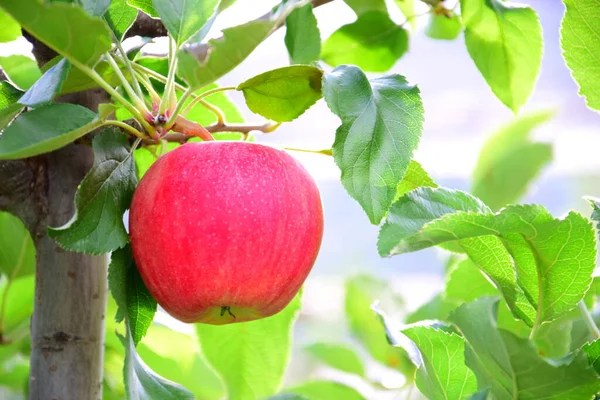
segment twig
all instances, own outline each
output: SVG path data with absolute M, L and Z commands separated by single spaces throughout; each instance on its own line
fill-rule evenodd
M 233 132 L 245 134 L 252 132 L 270 133 L 281 124 L 267 123 L 260 125 L 225 124 L 215 124 L 204 127 L 205 130 L 210 133 L 225 132 Z M 169 133 L 160 139 L 169 142 L 176 142 L 183 143 L 196 136 L 197 135 L 192 135 L 192 136 L 181 133 Z M 144 139 L 144 144 L 148 145 L 157 144 L 157 141 L 150 139 Z

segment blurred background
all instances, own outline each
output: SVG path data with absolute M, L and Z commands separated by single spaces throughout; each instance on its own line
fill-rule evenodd
M 396 393 L 376 397 L 379 389 L 326 367 L 317 367 L 303 349 L 313 342 L 352 343 L 344 313 L 345 283 L 349 278 L 365 274 L 388 282 L 396 295 L 397 312 L 410 313 L 443 289 L 446 254 L 433 249 L 383 259 L 378 256 L 376 246 L 378 227 L 372 226 L 357 202 L 348 196 L 339 179 L 340 174 L 331 157 L 313 154 L 294 153 L 315 178 L 320 189 L 325 212 L 325 232 L 320 254 L 304 290 L 302 313 L 295 327 L 293 356 L 285 382 L 292 384 L 317 376 L 351 381 L 368 398 L 407 398 Z M 473 171 L 481 148 L 489 136 L 514 119 L 515 115 L 495 97 L 468 54 L 462 37 L 454 41 L 437 41 L 424 36 L 423 29 L 428 19 L 424 16 L 416 19 L 416 29 L 411 36 L 409 50 L 389 72 L 404 75 L 409 82 L 419 86 L 425 109 L 424 133 L 415 158 L 439 185 L 469 191 Z M 553 144 L 553 160 L 528 190 L 523 202 L 544 204 L 555 216 L 561 216 L 571 209 L 590 215 L 589 205 L 581 197 L 585 195 L 600 196 L 600 159 L 596 149 L 600 148 L 600 115 L 586 108 L 563 60 L 559 44 L 559 29 L 564 7 L 559 0 L 523 0 L 538 12 L 544 31 L 544 54 L 541 74 L 533 95 L 521 113 L 552 109 L 556 116 L 535 130 L 533 139 Z M 296 121 L 285 124 L 273 133 L 256 137 L 257 142 L 286 147 L 324 149 L 331 147 L 340 120 L 329 111 L 324 101 L 320 101 Z M 219 81 L 220 85 L 235 85 L 266 70 L 289 65 L 288 55 L 283 40 L 285 29 L 280 29 L 263 43 L 238 67 Z M 239 0 L 222 14 L 211 31 L 211 36 L 218 36 L 221 29 L 259 17 L 280 1 L 274 0 Z M 356 15 L 341 0 L 315 9 L 323 41 L 340 26 L 355 21 Z M 379 377 L 382 387 L 399 387 L 403 382 L 402 375 L 370 362 L 367 374 Z M 24 40 L 0 45 L 0 56 L 19 54 L 30 56 L 30 45 Z M 242 94 L 234 92 L 230 95 L 248 122 L 262 123 L 263 119 L 247 110 Z M 192 328 L 172 321 L 167 315 L 160 315 L 158 321 L 188 333 Z M 398 23 L 405 19 L 390 1 L 390 15 Z

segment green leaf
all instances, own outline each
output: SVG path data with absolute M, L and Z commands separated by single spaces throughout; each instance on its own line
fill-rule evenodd
M 0 81 L 0 133 L 24 107 L 17 102 L 24 93 L 6 81 Z
M 59 2 L 47 4 L 33 0 L 22 1 L 0 0 L 0 7 L 13 17 L 23 28 L 57 52 L 70 60 L 92 67 L 102 54 L 110 50 L 112 42 L 110 37 L 110 33 L 105 23 L 101 20 L 87 15 L 82 8 Z
M 103 254 L 125 246 L 129 241 L 129 237 L 123 223 L 123 214 L 129 207 L 137 182 L 135 164 L 129 144 L 126 136 L 114 129 L 108 129 L 95 137 L 92 144 L 94 152 L 94 165 L 80 185 L 75 197 L 75 203 L 76 213 L 68 223 L 61 227 L 48 229 L 49 236 L 56 240 L 64 249 L 92 254 Z
M 343 64 L 354 64 L 366 71 L 375 72 L 384 72 L 390 69 L 396 62 L 408 49 L 408 33 L 400 26 L 395 24 L 385 12 L 371 11 L 360 15 L 357 21 L 343 26 L 336 31 L 324 42 L 321 57 L 323 61 L 334 67 Z
M 363 363 L 359 356 L 350 347 L 338 344 L 320 343 L 316 343 L 307 347 L 306 349 L 313 357 L 332 367 L 342 371 L 359 375 L 364 377 L 365 371 Z
M 351 333 L 357 338 L 375 360 L 388 367 L 399 370 L 410 381 L 414 373 L 414 367 L 403 349 L 390 346 L 386 338 L 385 330 L 371 309 L 371 304 L 375 301 L 381 299 L 386 291 L 389 291 L 385 283 L 368 276 L 358 276 L 348 280 L 345 285 L 345 311 Z
M 29 157 L 55 150 L 64 146 L 83 136 L 101 125 L 100 121 L 95 119 L 96 114 L 84 107 L 77 105 L 65 103 L 56 103 L 21 114 L 4 132 L 0 139 L 0 159 L 16 159 Z
M 179 47 L 207 24 L 212 25 L 212 21 L 211 17 L 216 13 L 220 0 L 153 0 L 154 7 L 160 17 L 163 23 L 175 41 Z
M 417 161 L 413 160 L 412 159 L 404 176 L 398 185 L 394 201 L 398 200 L 402 196 L 419 187 L 438 187 L 438 186 L 429 175 Z
M 419 188 L 398 200 L 389 210 L 387 222 L 381 229 L 378 243 L 380 254 L 391 255 L 414 251 L 436 245 L 442 245 L 450 250 L 466 253 L 500 289 L 515 316 L 531 326 L 556 319 L 573 309 L 586 293 L 592 282 L 591 276 L 595 263 L 595 234 L 588 220 L 573 211 L 563 219 L 555 219 L 542 206 L 509 206 L 494 214 L 477 199 L 463 192 L 444 189 Z
M 130 245 L 127 246 L 112 253 L 109 268 L 109 287 L 118 307 L 116 318 L 119 322 L 126 316 L 127 325 L 133 339 L 134 345 L 137 345 L 146 334 L 153 320 L 157 308 L 157 304 L 148 291 L 143 282 L 134 261 Z
M 179 383 L 195 394 L 197 399 L 216 400 L 225 398 L 224 388 L 219 378 L 204 359 L 200 351 L 199 343 L 193 335 L 181 333 L 163 325 L 153 324 L 142 342 L 136 348 L 139 355 L 150 368 L 158 374 L 167 379 Z
M 416 28 L 416 22 L 417 18 L 415 16 L 416 12 L 415 11 L 415 6 L 416 0 L 393 0 L 398 7 L 408 22 L 410 23 L 412 31 L 414 32 Z
M 566 10 L 562 22 L 560 31 L 562 52 L 567 65 L 579 87 L 579 94 L 584 97 L 588 106 L 593 109 L 600 110 L 600 68 L 597 63 L 600 55 L 600 27 L 597 22 L 600 18 L 600 10 L 596 0 L 563 0 Z
M 289 388 L 285 391 L 300 397 L 284 398 L 286 400 L 300 400 L 304 399 L 311 400 L 330 400 L 334 399 L 353 400 L 367 400 L 359 392 L 352 388 L 337 382 L 327 381 L 315 381 Z
M 24 324 L 27 328 L 31 316 L 33 312 L 34 300 L 35 275 L 31 274 L 9 281 L 5 279 L 0 281 L 0 301 L 5 302 L 5 308 L 2 323 L 2 333 L 5 339 L 10 340 L 13 338 L 13 331 L 18 331 L 18 328 Z
M 430 13 L 428 22 L 425 32 L 428 37 L 441 40 L 453 40 L 457 38 L 462 31 L 463 27 L 461 19 L 457 14 L 454 14 L 450 17 L 440 14 Z
M 322 97 L 321 90 L 321 80 L 324 72 L 315 67 L 299 65 L 280 68 L 266 72 L 252 78 L 240 84 L 236 89 L 243 92 L 247 104 L 250 110 L 267 118 L 279 122 L 287 122 L 293 120 L 302 114 Z
M 10 42 L 16 40 L 21 36 L 21 32 L 20 25 L 9 15 L 0 9 L 0 25 L 2 28 L 0 31 L 0 43 Z
M 148 15 L 154 18 L 159 18 L 158 12 L 155 9 L 153 5 L 153 0 L 126 0 L 127 4 L 138 9 L 142 11 Z
M 348 193 L 359 202 L 373 224 L 378 224 L 384 216 L 396 195 L 397 187 L 408 169 L 413 153 L 417 146 L 421 135 L 424 112 L 418 88 L 408 84 L 405 78 L 399 75 L 389 75 L 369 80 L 359 68 L 352 66 L 341 66 L 326 74 L 323 81 L 323 93 L 326 101 L 333 113 L 340 117 L 342 124 L 337 130 L 333 150 L 334 158 L 342 173 L 341 180 Z
M 96 17 L 102 17 L 109 7 L 112 0 L 80 0 L 82 6 L 85 11 L 91 16 Z
M 137 14 L 137 10 L 134 8 L 128 5 L 126 0 L 111 0 L 110 6 L 104 16 L 106 21 L 118 40 L 122 40 L 126 32 L 135 21 Z
M 543 41 L 541 26 L 535 11 L 527 6 L 514 3 L 506 3 L 500 0 L 460 0 L 462 16 L 465 27 L 465 40 L 467 48 L 471 57 L 496 96 L 506 105 L 516 112 L 524 105 L 534 89 L 541 67 Z
M 465 342 L 464 338 L 455 333 L 447 332 L 449 328 L 438 322 L 432 322 L 425 324 L 402 326 L 399 332 L 392 324 L 389 318 L 380 311 L 376 309 L 388 333 L 388 339 L 393 346 L 404 347 L 409 354 L 413 354 L 415 345 L 418 352 L 415 356 L 415 365 L 418 369 L 416 375 L 416 384 L 420 391 L 429 399 L 468 399 L 477 388 L 477 381 L 474 374 L 465 364 Z M 410 339 L 409 343 L 404 337 Z
M 552 159 L 552 148 L 551 144 L 531 142 L 530 132 L 541 124 L 553 118 L 553 112 L 544 111 L 525 115 L 520 117 L 502 128 L 489 139 L 481 150 L 478 162 L 473 173 L 473 182 L 472 193 L 483 201 L 494 210 L 518 201 L 526 191 L 530 183 Z
M 0 274 L 6 274 L 11 279 L 32 274 L 35 270 L 35 247 L 32 239 L 30 233 L 19 218 L 6 212 L 0 212 Z
M 264 40 L 269 36 L 275 26 L 282 22 L 294 6 L 295 1 L 288 1 L 287 3 L 275 8 L 268 18 L 254 20 L 245 24 L 223 30 L 223 37 L 211 40 L 193 54 L 183 50 L 178 53 L 179 62 L 178 74 L 191 86 L 192 90 L 196 90 L 216 80 L 230 71 L 238 65 Z
M 158 375 L 147 366 L 139 356 L 136 351 L 134 342 L 129 331 L 126 338 L 120 337 L 123 344 L 126 349 L 126 354 L 124 368 L 125 383 L 128 400 L 192 400 L 195 398 L 193 394 L 179 384 L 169 381 Z
M 591 398 L 600 388 L 600 383 L 595 372 L 589 365 L 586 355 L 582 352 L 575 353 L 562 362 L 552 365 L 538 355 L 533 345 L 526 339 L 520 338 L 507 331 L 497 329 L 496 323 L 498 299 L 484 297 L 460 307 L 450 316 L 450 320 L 457 325 L 467 342 L 465 357 L 467 366 L 472 369 L 477 378 L 479 389 L 490 388 L 493 398 L 501 400 L 517 399 L 524 400 L 555 399 L 574 400 Z
M 46 71 L 43 75 L 19 100 L 21 104 L 32 107 L 37 107 L 49 103 L 61 92 L 62 86 L 69 73 L 71 65 L 67 59 L 63 58 L 63 59 Z
M 312 4 L 308 4 L 304 6 L 294 9 L 285 20 L 286 29 L 285 42 L 290 58 L 292 64 L 309 64 L 315 62 L 320 58 L 321 46 L 321 40 L 320 33 L 314 13 Z
M 598 339 L 593 342 L 585 344 L 582 349 L 587 355 L 590 363 L 598 374 L 600 374 L 600 339 Z
M 73 93 L 89 89 L 98 87 L 98 84 L 82 71 L 76 68 L 72 68 L 66 80 L 63 84 L 61 94 Z M 121 83 L 119 77 L 106 61 L 99 61 L 94 68 L 99 75 L 108 83 L 112 86 L 119 86 Z M 126 67 L 121 66 L 121 71 L 125 74 L 127 74 Z
M 378 11 L 387 13 L 387 9 L 386 7 L 385 0 L 344 0 L 347 5 L 353 9 L 358 16 L 359 16 L 370 11 Z
M 11 55 L 13 56 L 0 57 L 0 67 L 8 78 L 13 83 L 22 90 L 27 90 L 42 76 L 36 62 L 27 56 L 19 55 Z
M 284 310 L 273 316 L 255 321 L 217 326 L 205 324 L 196 324 L 196 329 L 203 353 L 208 361 L 222 378 L 227 388 L 229 400 L 261 399 L 275 394 L 280 386 L 290 354 L 292 325 L 300 308 L 300 293 Z

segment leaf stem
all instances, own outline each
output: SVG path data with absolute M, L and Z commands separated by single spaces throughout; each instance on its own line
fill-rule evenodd
M 162 83 L 166 83 L 167 79 L 163 75 L 152 70 L 137 64 L 133 64 L 133 68 L 137 70 L 140 73 L 144 73 Z M 221 125 L 225 124 L 225 119 L 223 114 L 221 110 L 217 107 L 209 103 L 202 99 L 198 102 L 210 111 L 214 113 L 217 118 L 217 124 Z M 174 85 L 176 89 L 185 92 L 186 88 L 175 81 Z M 189 106 L 182 112 L 183 117 L 190 111 Z M 191 97 L 195 99 L 200 95 L 191 94 Z
M 119 78 L 122 83 L 125 90 L 129 96 L 132 100 L 135 106 L 139 110 L 146 110 L 146 107 L 142 99 L 137 95 L 125 76 L 124 75 L 116 62 L 113 57 L 109 53 L 105 53 L 105 56 L 108 62 Z
M 110 85 L 94 70 L 72 58 L 71 63 L 87 75 L 99 85 L 103 89 L 119 102 L 122 103 L 125 108 L 132 113 L 135 118 L 151 136 L 156 135 L 156 131 L 154 127 L 149 124 L 139 110 L 126 99 L 122 96 Z
M 104 122 L 103 120 L 103 125 L 112 125 L 121 128 L 141 139 L 147 138 L 147 136 L 133 127 L 129 125 L 124 122 L 116 120 L 105 120 Z
M 144 96 L 136 76 L 131 65 L 131 62 L 127 56 L 127 55 L 123 48 L 120 40 L 116 40 L 117 47 L 119 51 L 121 57 L 120 57 L 122 61 L 127 68 L 131 77 L 135 91 L 140 99 L 144 99 Z
M 587 308 L 585 303 L 582 299 L 578 304 L 579 309 L 583 319 L 595 340 L 600 338 L 600 331 L 594 321 L 592 316 Z
M 168 129 L 173 126 L 178 115 L 180 111 L 188 97 L 190 97 L 193 93 L 193 92 L 190 87 L 184 93 L 179 100 L 172 114 L 169 118 L 169 119 L 165 125 L 165 128 Z
M 192 109 L 198 102 L 202 102 L 204 98 L 205 98 L 213 94 L 224 91 L 232 90 L 236 90 L 236 87 L 232 86 L 227 86 L 229 87 L 222 87 L 209 90 L 198 95 L 191 101 L 183 112 L 184 115 Z
M 159 115 L 164 114 L 171 104 L 171 93 L 174 89 L 173 88 L 175 81 L 175 73 L 177 62 L 176 54 L 174 45 L 173 40 L 170 35 L 168 36 L 169 42 L 169 52 L 168 57 L 169 63 L 169 67 L 167 79 L 163 95 L 159 108 Z
M 293 148 L 289 148 L 287 147 L 283 149 L 290 151 L 303 152 L 317 154 L 329 156 L 332 156 L 332 151 L 331 149 L 317 150 L 305 149 Z

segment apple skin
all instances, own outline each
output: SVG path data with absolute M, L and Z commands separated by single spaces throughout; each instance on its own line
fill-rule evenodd
M 134 258 L 141 276 L 150 293 L 167 312 L 178 320 L 189 323 L 225 324 L 259 319 L 278 313 L 293 299 L 307 277 L 317 257 L 323 235 L 323 212 L 318 189 L 313 179 L 298 161 L 284 151 L 256 143 L 215 141 L 186 144 L 159 158 L 144 175 L 134 193 L 130 209 L 129 227 Z

